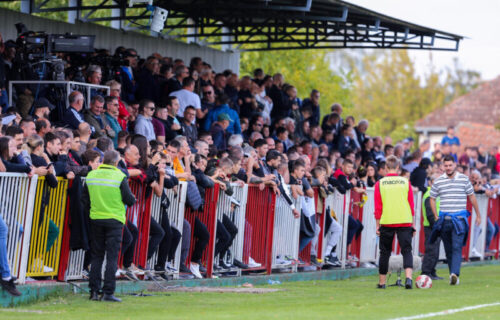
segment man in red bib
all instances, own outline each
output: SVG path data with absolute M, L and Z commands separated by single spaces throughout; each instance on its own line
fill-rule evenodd
M 379 245 L 380 249 L 379 268 L 379 283 L 377 288 L 384 289 L 389 265 L 389 259 L 391 255 L 394 236 L 396 233 L 403 258 L 403 266 L 406 274 L 405 289 L 412 289 L 412 270 L 413 266 L 412 243 L 414 208 L 414 203 L 412 187 L 407 179 L 398 175 L 398 171 L 400 167 L 400 161 L 394 156 L 389 156 L 386 161 L 386 166 L 388 171 L 387 175 L 375 184 L 375 214 L 377 233 L 380 237 Z

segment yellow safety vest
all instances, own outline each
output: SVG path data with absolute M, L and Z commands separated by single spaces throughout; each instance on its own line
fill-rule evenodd
M 91 203 L 90 212 L 90 218 L 94 220 L 103 219 L 114 219 L 119 221 L 124 224 L 126 220 L 126 211 L 125 206 L 122 200 L 120 185 L 123 180 L 126 176 L 123 172 L 113 166 L 102 164 L 97 170 L 93 170 L 88 173 L 86 180 L 86 184 L 88 188 Z
M 430 197 L 430 188 L 429 186 L 426 192 L 423 196 L 422 200 L 422 204 L 423 222 L 423 226 L 426 227 L 430 226 L 430 224 L 428 220 L 427 215 L 425 204 L 426 199 Z M 435 199 L 436 201 L 436 209 L 439 214 L 440 203 L 440 199 L 439 197 Z
M 394 224 L 404 224 L 413 222 L 412 212 L 408 201 L 409 183 L 406 178 L 398 176 L 388 176 L 381 179 L 379 183 L 379 188 L 382 200 L 383 208 L 380 223 L 381 225 Z

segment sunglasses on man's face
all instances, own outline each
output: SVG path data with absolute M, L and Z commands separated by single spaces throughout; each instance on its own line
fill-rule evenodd
M 206 91 L 202 93 L 208 95 L 214 93 L 211 91 Z

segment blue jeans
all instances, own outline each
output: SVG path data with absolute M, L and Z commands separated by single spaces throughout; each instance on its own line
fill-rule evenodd
M 460 268 L 462 259 L 462 250 L 465 233 L 458 234 L 451 220 L 444 220 L 441 232 L 441 236 L 446 254 L 450 274 L 453 273 L 459 276 L 460 272 Z M 466 227 L 464 219 L 458 219 L 458 224 L 464 224 L 461 226 L 465 229 Z
M 490 246 L 492 240 L 495 234 L 495 227 L 491 221 L 489 217 L 487 219 L 487 224 L 486 241 L 486 245 L 485 249 L 488 250 Z
M 7 235 L 8 229 L 0 213 L 0 277 L 5 278 L 7 278 L 11 276 L 9 265 L 7 257 Z

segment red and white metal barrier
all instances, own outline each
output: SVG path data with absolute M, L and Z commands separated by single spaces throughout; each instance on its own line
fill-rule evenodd
M 325 213 L 326 208 L 324 207 L 325 199 L 320 196 L 319 189 L 318 187 L 314 187 L 315 214 L 315 219 L 316 223 L 319 227 L 319 235 L 315 250 L 317 255 L 317 259 L 323 259 L 323 254 L 325 243 L 324 244 L 325 237 L 324 235 L 325 221 L 326 220 Z M 299 258 L 308 265 L 310 265 L 313 240 L 299 253 Z
M 412 240 L 412 251 L 414 256 L 418 256 L 421 251 L 426 249 L 420 249 L 420 244 L 421 230 L 423 230 L 422 219 L 422 193 L 417 188 L 413 188 L 414 202 L 414 210 L 415 214 L 414 219 L 414 227 L 416 231 L 414 236 Z
M 374 188 L 369 188 L 366 190 L 367 194 L 367 198 L 363 206 L 363 222 L 364 228 L 361 234 L 360 255 L 359 257 L 360 263 L 378 263 L 379 249 L 379 239 L 376 233 L 376 221 L 374 213 L 375 209 L 374 202 Z
M 35 194 L 36 196 L 37 176 L 30 178 L 25 174 L 11 173 L 0 173 L 0 214 L 8 228 L 7 241 L 7 256 L 12 275 L 18 278 L 18 283 L 24 283 L 26 278 L 26 273 L 28 262 L 28 257 L 33 217 Z
M 325 200 L 325 207 L 331 209 L 337 219 L 337 221 L 342 227 L 342 234 L 336 247 L 336 253 L 338 258 L 341 263 L 341 268 L 345 268 L 346 264 L 347 254 L 347 241 L 348 221 L 350 198 L 351 193 L 348 190 L 344 195 L 335 190 L 335 192 L 329 195 Z M 328 237 L 332 235 L 328 233 L 324 240 L 325 245 L 327 243 Z M 324 256 L 328 255 L 328 252 L 323 252 Z
M 167 197 L 169 199 L 170 205 L 167 210 L 170 225 L 179 231 L 182 237 L 184 218 L 185 206 L 187 186 L 186 182 L 181 181 L 176 188 L 168 189 L 164 190 Z M 162 224 L 161 217 L 162 210 L 161 205 L 161 198 L 155 195 L 153 195 L 151 206 L 151 217 L 157 221 L 160 225 Z M 181 254 L 181 245 L 180 242 L 176 250 L 174 261 L 172 261 L 173 265 L 177 272 L 173 273 L 168 270 L 166 271 L 174 277 L 172 278 L 177 279 L 179 275 L 179 270 Z M 156 251 L 149 261 L 149 266 L 153 268 L 154 263 L 157 259 L 158 254 Z
M 215 184 L 214 188 L 207 188 L 205 191 L 205 203 L 203 207 L 203 211 L 195 211 L 186 206 L 184 218 L 191 224 L 191 245 L 190 252 L 185 263 L 187 267 L 190 263 L 192 254 L 195 246 L 196 239 L 194 238 L 195 220 L 197 218 L 206 226 L 210 235 L 208 244 L 203 253 L 202 260 L 202 264 L 204 264 L 207 270 L 207 278 L 211 278 L 213 273 L 213 259 L 215 247 L 216 231 L 216 223 L 217 215 L 216 217 L 217 200 L 219 196 L 219 185 Z
M 291 265 L 285 265 L 279 261 L 287 260 L 291 260 L 295 262 L 298 260 L 299 248 L 300 224 L 300 219 L 293 216 L 292 210 L 286 201 L 282 196 L 276 197 L 273 233 L 272 260 L 272 268 L 274 269 L 286 267 L 287 269 Z M 297 199 L 293 199 L 296 209 L 301 213 L 302 202 L 301 196 Z M 297 263 L 292 263 L 292 270 L 297 271 Z
M 485 252 L 485 248 L 487 221 L 488 212 L 489 198 L 484 194 L 476 194 L 478 206 L 480 212 L 481 222 L 479 226 L 475 225 L 476 216 L 476 212 L 472 207 L 471 213 L 469 237 L 470 241 L 468 243 L 468 258 L 478 258 L 475 254 L 476 252 L 480 254 L 480 260 L 484 259 Z
M 152 190 L 150 194 L 146 194 L 148 187 L 144 184 L 133 180 L 129 180 L 129 186 L 136 199 L 136 201 L 134 205 L 127 208 L 126 213 L 127 221 L 131 221 L 134 226 L 136 226 L 139 232 L 137 242 L 134 251 L 133 263 L 139 267 L 145 268 L 146 266 L 147 254 L 149 239 L 150 218 L 151 210 Z M 120 266 L 122 263 L 123 257 L 120 255 L 119 262 Z
M 70 250 L 71 222 L 71 206 L 72 200 L 68 194 L 66 209 L 66 215 L 62 239 L 61 255 L 58 276 L 58 281 L 78 280 L 83 279 L 82 272 L 84 268 L 84 263 L 85 251 L 81 249 L 79 250 Z M 69 181 L 69 191 L 73 186 L 74 180 Z M 86 180 L 83 176 L 80 180 L 83 186 Z
M 254 268 L 252 270 L 265 270 L 270 275 L 272 271 L 272 260 L 273 236 L 275 216 L 275 212 L 276 196 L 270 188 L 266 187 L 261 191 L 257 185 L 248 185 L 248 192 L 245 219 L 245 232 L 243 254 L 243 262 L 248 265 L 250 257 L 262 266 Z
M 498 225 L 500 225 L 500 199 L 498 196 L 494 199 L 490 199 L 489 204 L 489 208 L 488 215 L 493 225 L 493 226 Z M 500 239 L 500 232 L 492 238 L 489 248 L 485 248 L 488 249 L 493 250 L 493 254 L 491 256 L 495 257 L 495 259 L 499 259 Z
M 243 261 L 243 253 L 245 233 L 245 218 L 247 202 L 248 188 L 248 184 L 241 187 L 233 183 L 231 185 L 233 189 L 233 195 L 229 196 L 224 192 L 219 192 L 219 196 L 216 211 L 217 219 L 222 222 L 224 214 L 231 220 L 238 230 L 238 232 L 229 250 L 231 252 L 230 261 L 232 265 L 234 259 L 241 261 Z M 236 200 L 240 204 L 238 205 L 232 204 L 232 199 Z M 242 272 L 239 268 L 237 272 Z M 225 259 L 227 262 L 227 253 Z

